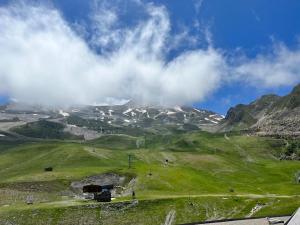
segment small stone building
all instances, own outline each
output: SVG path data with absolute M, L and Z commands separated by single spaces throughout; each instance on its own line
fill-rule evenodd
M 96 200 L 99 202 L 110 202 L 111 200 L 111 190 L 115 187 L 112 185 L 101 185 L 89 184 L 82 187 L 82 192 L 85 193 L 90 194 L 92 195 L 92 199 Z M 88 196 L 90 196 L 89 194 Z

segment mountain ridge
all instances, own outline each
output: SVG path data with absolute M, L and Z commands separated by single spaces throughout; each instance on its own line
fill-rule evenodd
M 247 105 L 240 104 L 230 108 L 224 120 L 220 125 L 218 130 L 223 131 L 242 130 L 261 135 L 267 135 L 300 136 L 300 83 L 287 95 L 282 97 L 275 95 L 265 95 Z
M 197 130 L 216 132 L 241 131 L 253 134 L 267 136 L 300 136 L 300 83 L 287 95 L 285 96 L 280 96 L 273 94 L 264 95 L 248 104 L 239 104 L 229 109 L 225 117 L 212 111 L 185 106 L 181 106 L 165 107 L 157 105 L 146 106 L 130 101 L 122 105 L 94 106 L 86 106 L 70 107 L 66 109 L 52 108 L 47 108 L 40 106 L 33 106 L 14 102 L 0 107 L 0 130 L 7 131 L 12 131 L 15 127 L 28 128 L 38 128 L 44 130 L 37 122 L 41 120 L 46 120 L 50 122 L 63 124 L 63 131 L 88 140 L 97 138 L 105 134 L 124 134 L 136 136 L 148 134 L 167 134 Z
M 67 109 L 48 109 L 38 106 L 32 106 L 15 103 L 7 105 L 0 112 L 0 116 L 3 120 L 12 122 L 6 130 L 16 130 L 22 133 L 28 134 L 33 132 L 32 128 L 44 130 L 47 129 L 40 126 L 47 123 L 37 123 L 41 120 L 46 120 L 50 122 L 63 124 L 65 132 L 78 136 L 82 136 L 86 139 L 93 139 L 105 134 L 126 134 L 136 136 L 147 134 L 166 134 L 197 130 L 210 130 L 223 119 L 223 116 L 211 111 L 184 106 L 165 107 L 157 106 L 147 106 L 137 105 L 132 102 L 128 102 L 122 105 L 102 106 L 91 106 L 71 107 Z M 18 126 L 31 130 L 23 131 L 14 128 Z M 3 125 L 8 123 L 0 123 L 0 130 L 3 130 Z M 13 123 L 13 118 L 15 122 L 17 117 L 17 122 Z M 54 124 L 53 124 L 54 127 L 60 127 Z

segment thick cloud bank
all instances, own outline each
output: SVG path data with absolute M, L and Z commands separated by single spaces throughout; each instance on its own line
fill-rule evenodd
M 56 9 L 43 6 L 27 6 L 20 4 L 12 5 L 0 8 L 0 92 L 18 100 L 36 104 L 59 105 L 104 103 L 113 100 L 131 99 L 145 104 L 152 103 L 158 103 L 163 105 L 188 104 L 204 100 L 209 95 L 224 83 L 232 79 L 247 80 L 251 84 L 259 83 L 268 86 L 285 85 L 299 80 L 299 74 L 300 52 L 291 52 L 285 48 L 281 49 L 274 59 L 265 58 L 261 56 L 256 59 L 246 61 L 241 65 L 234 67 L 229 66 L 223 54 L 212 47 L 185 52 L 171 61 L 165 59 L 170 44 L 181 35 L 170 37 L 170 23 L 168 13 L 164 7 L 151 4 L 144 5 L 136 1 L 145 10 L 147 17 L 130 28 L 120 28 L 116 25 L 118 21 L 117 11 L 106 9 L 104 5 L 96 6 L 91 26 L 94 30 L 94 34 L 89 43 L 67 23 Z M 227 74 L 234 74 L 229 80 Z M 97 47 L 103 52 L 96 51 Z
M 202 50 L 187 52 L 170 62 L 164 61 L 164 52 L 169 33 L 170 25 L 167 13 L 163 7 L 146 6 L 150 18 L 141 22 L 133 28 L 125 30 L 108 32 L 112 21 L 117 18 L 112 14 L 106 16 L 106 21 L 100 21 L 98 39 L 94 39 L 94 43 L 105 44 L 116 44 L 116 49 L 108 54 L 96 54 L 79 35 L 72 30 L 56 10 L 43 7 L 25 6 L 18 5 L 0 9 L 0 47 L 1 51 L 0 66 L 0 90 L 7 92 L 12 97 L 22 101 L 41 104 L 91 104 L 97 102 L 104 102 L 108 99 L 132 99 L 145 103 L 157 102 L 163 104 L 181 104 L 195 102 L 203 99 L 219 85 L 224 65 L 223 57 L 214 49 Z M 98 17 L 98 22 L 102 17 Z

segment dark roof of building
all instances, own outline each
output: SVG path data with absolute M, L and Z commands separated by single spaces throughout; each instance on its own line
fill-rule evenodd
M 112 185 L 100 185 L 90 184 L 86 184 L 88 185 L 84 185 L 82 188 L 83 192 L 88 193 L 93 193 L 102 192 L 102 190 L 109 190 L 113 189 L 114 186 Z

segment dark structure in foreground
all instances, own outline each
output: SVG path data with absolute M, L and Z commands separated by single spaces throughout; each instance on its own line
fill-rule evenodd
M 114 188 L 113 185 L 98 185 L 91 184 L 83 186 L 82 191 L 83 189 L 83 193 L 88 193 L 92 194 L 93 197 L 91 198 L 99 202 L 110 202 L 111 200 L 111 190 Z
M 43 171 L 48 172 L 52 172 L 53 171 L 53 167 L 47 167 L 43 169 L 45 170 Z

